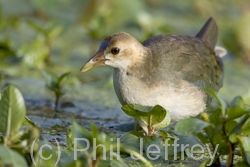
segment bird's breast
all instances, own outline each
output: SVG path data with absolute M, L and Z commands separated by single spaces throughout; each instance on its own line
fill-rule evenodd
M 206 97 L 205 93 L 195 86 L 184 80 L 179 80 L 177 84 L 175 81 L 167 80 L 161 81 L 161 84 L 154 84 L 158 86 L 153 86 L 149 87 L 148 84 L 143 83 L 140 79 L 132 75 L 128 75 L 124 72 L 121 72 L 115 69 L 113 78 L 114 84 L 114 88 L 117 96 L 122 105 L 127 104 L 137 104 L 145 106 L 149 106 L 160 105 L 170 112 L 172 120 L 177 120 L 197 115 L 205 109 L 206 105 Z

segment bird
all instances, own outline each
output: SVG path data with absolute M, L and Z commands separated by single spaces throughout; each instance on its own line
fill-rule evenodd
M 80 71 L 84 72 L 98 66 L 106 65 L 114 68 L 113 77 L 113 83 L 115 92 L 119 100 L 122 105 L 129 104 L 137 104 L 145 106 L 152 106 L 159 105 L 169 111 L 172 121 L 178 121 L 185 118 L 194 117 L 198 115 L 206 109 L 211 103 L 211 97 L 203 90 L 207 88 L 217 93 L 223 85 L 224 68 L 221 58 L 216 52 L 215 47 L 218 35 L 218 27 L 214 18 L 210 17 L 201 29 L 196 36 L 162 34 L 153 36 L 141 43 L 131 35 L 125 32 L 120 32 L 110 35 L 103 40 L 98 50 L 83 66 Z

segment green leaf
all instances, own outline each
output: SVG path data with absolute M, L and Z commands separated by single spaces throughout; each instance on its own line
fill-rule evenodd
M 136 121 L 144 131 L 148 134 L 149 131 L 148 128 L 150 124 L 150 117 L 149 112 L 143 112 L 149 108 L 141 106 L 138 105 L 128 104 L 123 106 L 122 105 L 122 110 L 128 115 L 133 117 L 136 118 Z M 140 109 L 144 110 L 144 111 L 140 111 L 136 109 Z M 152 108 L 151 106 L 150 109 Z
M 174 137 L 170 135 L 167 131 L 163 130 L 159 130 L 160 136 L 165 140 L 168 138 L 174 138 Z
M 107 134 L 103 133 L 99 133 L 99 131 L 97 127 L 94 123 L 95 122 L 91 122 L 91 138 L 92 136 L 91 140 L 93 140 L 91 141 L 96 140 L 96 145 L 99 145 L 100 144 L 105 146 L 106 147 L 106 151 L 109 151 L 111 141 L 110 140 L 109 136 Z M 97 153 L 102 154 L 102 149 L 98 148 L 97 147 L 96 151 L 97 155 L 99 154 Z M 112 139 L 113 143 L 115 139 L 116 141 L 116 136 L 111 137 L 113 140 Z
M 149 106 L 145 106 L 134 104 L 133 105 L 134 110 L 138 111 L 147 112 L 151 111 L 153 107 Z
M 236 133 L 234 134 L 244 133 L 248 133 L 249 131 L 250 130 L 246 127 L 249 127 L 249 124 L 246 123 L 249 122 L 249 115 L 244 115 L 246 116 L 242 117 L 235 127 L 233 131 L 232 130 L 231 134 Z M 246 128 L 241 128 L 244 126 Z
M 225 131 L 228 136 L 235 128 L 237 124 L 237 122 L 233 120 L 229 120 L 231 121 L 227 121 L 225 125 Z
M 217 151 L 221 154 L 223 155 L 227 155 L 229 150 L 228 149 L 227 141 L 223 135 L 217 132 L 215 132 L 213 133 L 212 142 L 215 147 L 218 143 L 219 146 Z
M 198 134 L 197 132 L 197 137 L 201 142 L 205 144 L 205 143 L 209 143 L 210 142 L 207 136 L 203 136 L 205 135 L 201 132 L 199 132 Z
M 72 142 L 77 143 L 78 148 L 86 148 L 88 144 L 88 140 L 90 142 L 92 142 L 92 136 L 90 132 L 83 128 L 79 125 L 78 125 L 76 121 L 72 118 L 72 125 L 70 130 L 71 132 L 71 138 L 70 138 Z M 76 139 L 76 142 L 73 141 Z M 81 140 L 81 139 L 85 139 L 86 140 Z M 79 141 L 77 139 L 78 137 Z
M 249 167 L 249 164 L 245 161 L 238 161 L 237 164 L 232 165 L 235 167 Z
M 190 148 L 194 145 L 199 143 L 199 141 L 194 137 L 192 137 L 184 135 L 177 135 L 177 137 L 175 138 L 171 138 L 171 140 L 168 139 L 164 141 L 165 146 L 164 147 L 168 145 L 168 155 L 170 156 L 174 156 L 178 155 L 176 153 L 183 151 L 183 147 L 179 147 L 175 148 L 176 145 L 173 143 L 179 144 L 179 146 L 186 146 L 184 145 L 188 146 L 185 148 Z
M 175 127 L 175 132 L 180 133 L 178 134 L 186 135 L 194 137 L 196 137 L 196 134 L 202 130 L 206 127 L 210 125 L 210 124 L 197 118 L 189 118 L 181 120 L 178 122 L 177 123 Z
M 217 127 L 222 125 L 222 120 L 223 122 L 221 110 L 220 109 L 216 109 L 216 111 L 215 109 L 209 117 L 209 123 L 210 123 L 216 126 Z
M 229 136 L 229 141 L 232 143 L 237 143 L 238 141 L 237 134 L 234 133 Z
M 9 86 L 5 88 L 3 92 L 3 95 L 0 102 L 0 132 L 4 133 L 2 134 L 8 136 L 16 132 L 20 127 L 24 120 L 26 113 L 26 109 L 25 105 L 24 100 L 21 93 L 16 87 L 12 86 Z
M 147 116 L 147 112 L 141 111 L 136 109 L 138 109 L 147 110 L 147 107 L 136 105 L 131 104 L 127 104 L 123 106 L 122 105 L 122 109 L 126 114 L 135 118 L 139 118 L 137 117 L 144 115 L 142 116 Z
M 121 157 L 119 160 L 110 160 L 109 163 L 108 167 L 126 167 L 127 165 L 123 160 Z M 100 166 L 102 166 L 101 164 Z
M 138 105 L 128 104 L 123 106 L 122 105 L 122 110 L 128 115 L 133 117 L 137 119 L 138 123 L 142 128 L 148 135 L 151 135 L 151 130 L 153 134 L 155 131 L 165 127 L 170 123 L 170 115 L 168 111 L 167 111 L 162 107 L 158 105 L 157 105 L 153 107 L 146 107 Z M 140 109 L 141 111 L 137 110 Z
M 215 94 L 212 90 L 208 89 L 205 88 L 204 90 L 217 101 L 218 104 L 220 105 L 223 116 L 225 116 L 226 112 L 226 110 L 227 106 L 225 102 Z
M 85 155 L 80 153 L 80 151 L 76 156 L 74 152 L 75 151 L 71 151 L 64 149 L 62 149 L 61 155 L 59 161 L 57 165 L 59 167 L 73 167 L 88 166 L 87 163 L 87 159 Z M 51 165 L 52 166 L 54 166 L 55 163 Z
M 48 40 L 55 40 L 55 38 L 59 36 L 63 29 L 61 26 L 56 26 L 52 24 L 47 26 L 47 30 L 46 37 L 50 39 Z
M 58 82 L 58 77 L 53 73 L 45 70 L 39 69 L 42 74 L 44 77 L 45 78 L 47 87 L 51 88 L 55 87 L 57 82 Z
M 245 110 L 250 113 L 250 106 L 248 105 L 244 105 L 244 110 Z
M 243 149 L 246 160 L 250 166 L 250 137 L 244 136 L 238 136 L 238 138 L 242 146 L 242 150 Z
M 243 99 L 239 96 L 238 96 L 234 98 L 230 104 L 230 108 L 228 110 L 228 118 L 226 119 L 230 119 L 228 120 L 238 118 L 242 116 L 248 112 L 245 107 L 245 105 Z
M 129 134 L 139 137 L 144 137 L 145 135 L 145 133 L 141 131 L 132 131 L 128 132 Z
M 46 141 L 40 141 L 39 144 L 38 148 L 41 148 L 42 147 L 44 148 L 42 149 L 42 153 L 40 156 L 40 152 L 41 150 L 39 150 L 39 153 L 35 155 L 35 162 L 37 167 L 50 167 L 55 166 L 55 165 L 57 161 L 57 159 L 59 152 L 55 150 L 62 149 L 50 144 Z M 52 147 L 48 148 L 50 147 L 43 147 L 44 146 L 46 145 L 50 145 Z M 45 158 L 49 157 L 51 158 L 45 159 Z M 35 166 L 34 164 L 33 166 Z
M 207 159 L 200 164 L 199 167 L 207 167 L 208 165 L 211 161 L 210 157 L 209 159 Z
M 31 21 L 29 21 L 27 22 L 29 26 L 35 30 L 40 33 L 45 33 L 44 29 L 39 25 L 38 26 L 35 22 Z
M 243 108 L 245 104 L 241 96 L 236 96 L 232 101 L 230 104 L 230 106 L 237 106 L 241 108 Z
M 73 150 L 74 148 L 74 140 L 73 142 L 74 138 L 73 140 L 72 128 L 72 124 L 67 130 L 67 134 L 66 138 L 68 147 L 69 150 Z
M 68 78 L 70 74 L 70 72 L 65 72 L 67 73 L 62 74 L 59 78 L 57 83 L 58 87 L 59 88 L 60 88 L 64 85 Z
M 141 154 L 131 149 L 130 148 L 130 147 L 126 148 L 125 147 L 124 152 L 125 152 L 131 155 L 133 155 L 133 157 L 135 157 L 139 159 L 144 165 L 146 167 L 153 167 L 153 166 L 150 161 L 149 161 L 145 158 L 143 157 L 145 156 L 141 156 Z
M 231 119 L 235 119 L 240 117 L 247 113 L 246 109 L 245 111 L 243 107 L 241 108 L 237 106 L 231 106 L 228 110 L 228 118 L 226 118 L 230 120 Z
M 18 56 L 21 57 L 23 62 L 29 67 L 33 67 L 33 68 L 37 67 L 41 67 L 43 66 L 46 59 L 49 55 L 49 49 L 45 44 L 44 40 L 40 39 L 42 38 L 38 38 L 29 43 L 24 43 L 19 49 L 17 53 Z
M 152 148 L 149 150 L 152 151 L 156 151 L 156 153 L 153 153 L 149 154 L 151 158 L 152 157 L 157 158 L 155 157 L 161 156 L 157 159 L 162 159 L 162 161 L 165 157 L 165 151 L 163 146 L 163 142 L 162 139 L 158 138 L 159 137 L 152 135 L 154 136 L 145 136 L 143 139 L 143 148 L 144 152 L 146 152 L 147 154 L 148 148 L 148 147 Z M 150 147 L 151 146 L 153 145 L 156 147 Z
M 15 52 L 11 47 L 10 43 L 7 39 L 6 41 L 0 41 L 0 58 L 2 59 L 8 56 L 12 56 L 16 53 Z
M 148 113 L 153 116 L 151 118 L 152 127 L 157 130 L 158 130 L 165 127 L 169 125 L 170 121 L 171 121 L 169 112 L 162 107 L 158 105 L 157 105 L 152 108 L 152 110 Z
M 248 118 L 245 122 L 241 128 L 240 133 L 240 134 L 249 135 L 250 135 L 250 117 L 248 117 Z
M 137 135 L 130 133 L 126 133 L 120 137 L 120 139 L 121 143 L 125 145 L 125 148 L 130 147 L 130 149 L 135 150 L 133 151 L 139 152 L 140 150 L 140 137 L 137 136 Z
M 98 137 L 98 129 L 96 125 L 95 126 L 94 122 L 91 122 L 91 129 L 92 137 L 97 139 Z
M 21 155 L 14 151 L 1 145 L 0 146 L 0 166 L 2 163 L 2 165 L 7 167 L 7 166 L 24 167 L 28 167 L 28 166 L 25 160 Z
M 212 140 L 212 139 L 214 135 L 214 133 L 218 133 L 218 132 L 217 128 L 216 130 L 214 126 L 209 126 L 205 128 L 204 127 L 204 132 L 205 132 L 208 139 L 211 140 Z
M 120 141 L 123 143 L 134 144 L 138 145 L 136 144 L 139 143 L 139 137 L 135 134 L 132 132 L 127 133 L 124 134 L 120 137 Z
M 25 117 L 25 118 L 23 122 L 23 125 L 29 125 L 37 127 L 35 126 L 37 125 L 26 116 Z

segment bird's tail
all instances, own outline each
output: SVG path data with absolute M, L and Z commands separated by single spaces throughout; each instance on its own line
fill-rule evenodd
M 220 46 L 215 46 L 215 49 L 214 49 L 216 56 L 217 56 L 221 58 L 223 57 L 227 54 L 227 50 L 224 48 Z
M 216 22 L 214 18 L 212 17 L 210 17 L 202 28 L 196 36 L 196 37 L 201 39 L 207 43 L 215 52 L 218 57 L 224 57 L 227 53 L 226 49 L 222 47 L 218 46 L 215 46 L 217 41 L 218 35 L 218 27 Z
M 210 17 L 202 28 L 196 36 L 196 37 L 201 39 L 206 42 L 207 42 L 207 43 L 210 47 L 210 48 L 214 49 L 217 41 L 218 35 L 218 27 L 216 22 L 213 17 Z

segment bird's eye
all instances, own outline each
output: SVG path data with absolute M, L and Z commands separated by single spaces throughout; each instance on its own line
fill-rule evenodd
M 119 53 L 120 51 L 120 49 L 116 47 L 117 48 L 112 48 L 111 51 L 111 53 L 115 55 Z

